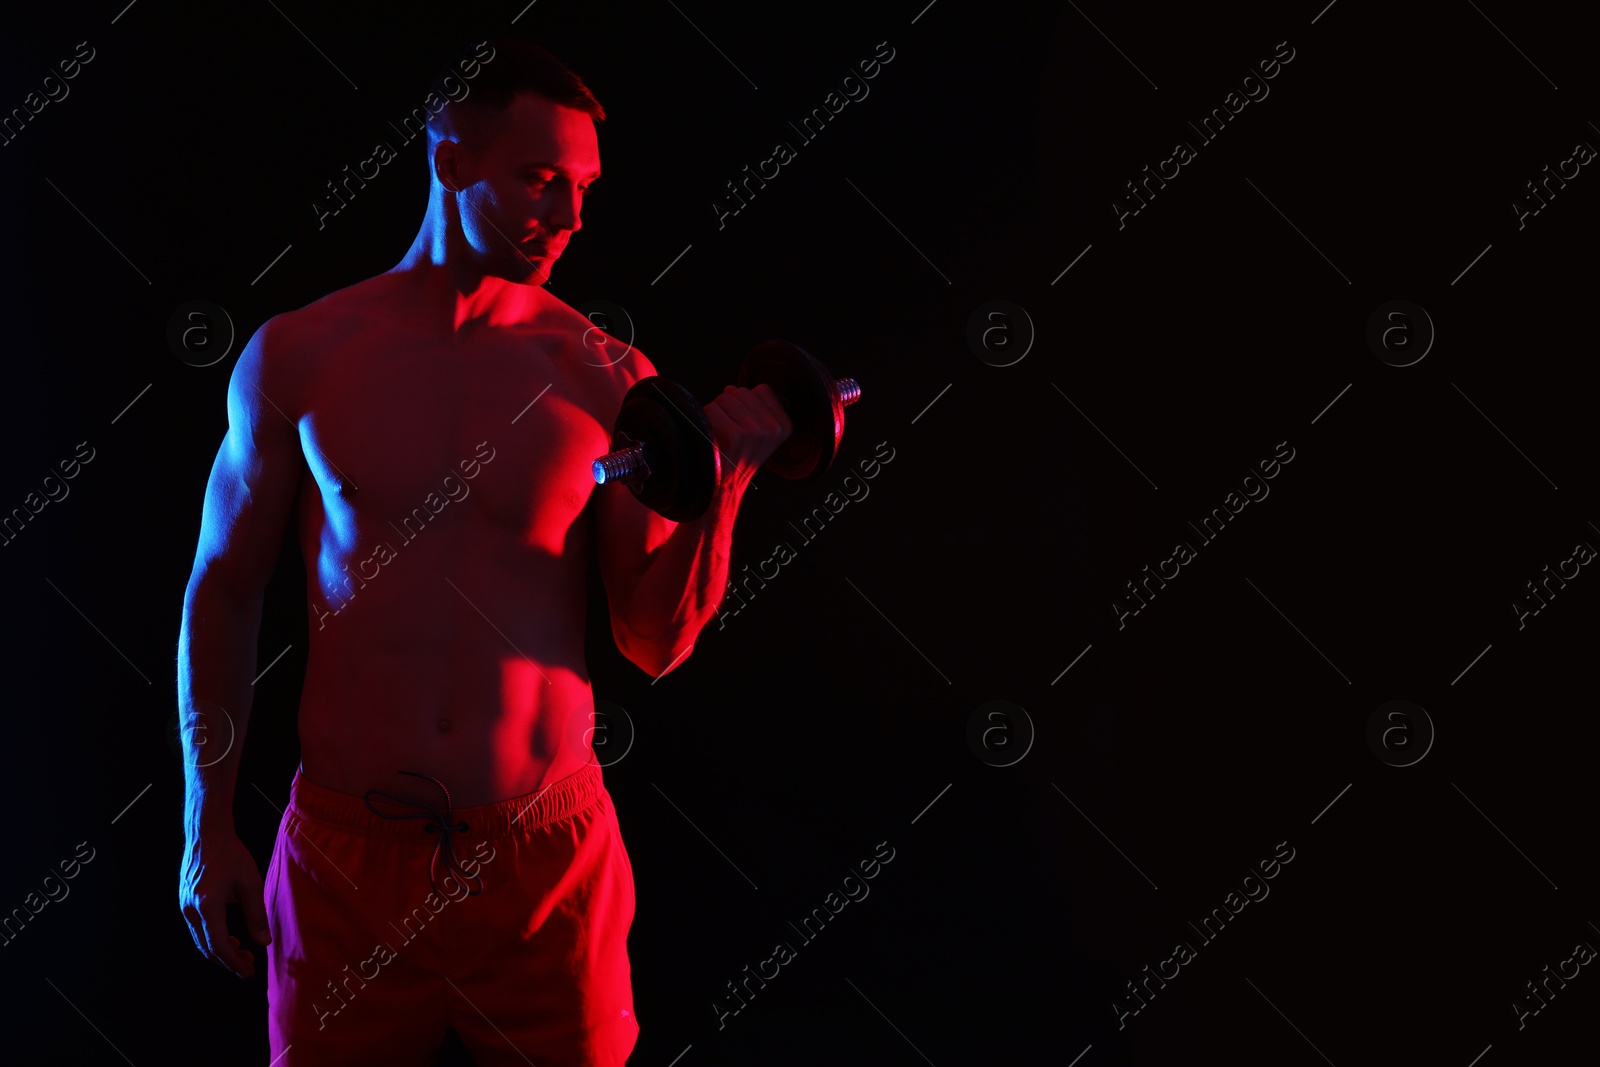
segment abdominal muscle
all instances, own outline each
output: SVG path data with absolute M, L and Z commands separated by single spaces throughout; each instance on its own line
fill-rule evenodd
M 323 599 L 337 614 L 312 612 L 310 653 L 299 713 L 303 776 L 316 785 L 355 796 L 375 788 L 440 806 L 444 798 L 430 782 L 397 773 L 402 770 L 428 774 L 445 784 L 456 807 L 474 806 L 532 794 L 592 763 L 593 698 L 584 657 L 586 551 L 558 555 L 524 544 L 490 523 L 476 524 L 430 543 L 428 530 L 409 543 L 391 533 L 395 554 L 347 599 Z M 338 573 L 345 562 L 356 573 L 357 552 L 326 566 L 327 573 Z M 308 596 L 320 595 L 314 575 L 308 575 Z M 576 529 L 568 549 L 588 543 Z

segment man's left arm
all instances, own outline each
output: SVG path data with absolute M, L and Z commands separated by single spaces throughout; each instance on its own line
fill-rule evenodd
M 751 477 L 792 432 L 791 422 L 768 385 L 760 385 L 754 390 L 731 386 L 704 408 L 720 457 L 720 480 L 710 506 L 700 518 L 677 524 L 651 511 L 620 485 L 597 487 L 596 548 L 607 595 L 613 636 L 622 654 L 646 672 L 659 678 L 687 658 L 701 629 L 713 618 L 727 585 L 735 519 Z

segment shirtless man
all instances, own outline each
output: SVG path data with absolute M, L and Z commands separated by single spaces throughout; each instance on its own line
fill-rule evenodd
M 750 477 L 793 429 L 769 387 L 729 388 L 705 408 L 723 459 L 718 493 L 702 519 L 676 524 L 648 511 L 625 488 L 596 489 L 590 470 L 631 383 L 655 373 L 650 361 L 541 288 L 580 222 L 584 191 L 601 174 L 595 125 L 605 114 L 583 83 L 550 55 L 522 41 L 496 40 L 479 46 L 477 79 L 429 121 L 430 190 L 426 216 L 397 267 L 264 323 L 241 354 L 228 390 L 229 427 L 211 471 L 179 641 L 179 697 L 188 757 L 181 907 L 200 952 L 243 978 L 254 974 L 254 956 L 227 932 L 225 905 L 236 902 L 269 963 L 269 1033 L 276 1067 L 429 1064 L 452 1025 L 480 1064 L 622 1065 L 637 1039 L 625 943 L 634 908 L 633 875 L 591 745 L 593 698 L 584 657 L 587 570 L 592 549 L 602 572 L 613 636 L 626 658 L 656 677 L 682 663 L 725 590 L 734 518 Z M 292 513 L 306 566 L 310 646 L 298 721 L 302 755 L 265 881 L 232 824 L 239 756 L 249 718 L 263 593 Z M 234 737 L 224 758 L 200 758 L 199 730 L 218 743 Z

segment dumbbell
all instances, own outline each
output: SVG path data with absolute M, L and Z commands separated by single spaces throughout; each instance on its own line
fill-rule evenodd
M 641 379 L 626 393 L 614 427 L 611 452 L 593 461 L 592 472 L 597 485 L 618 482 L 627 485 L 642 503 L 671 521 L 691 521 L 705 512 L 720 481 L 720 459 L 704 409 L 684 387 L 659 375 Z M 769 340 L 755 347 L 742 362 L 736 383 L 745 389 L 768 384 L 791 420 L 793 432 L 763 465 L 785 479 L 802 480 L 817 478 L 829 469 L 838 451 L 844 427 L 844 407 L 860 399 L 860 386 L 853 378 L 834 379 L 820 362 L 791 341 Z

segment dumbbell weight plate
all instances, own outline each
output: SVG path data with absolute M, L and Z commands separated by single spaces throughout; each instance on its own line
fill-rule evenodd
M 827 369 L 800 346 L 783 340 L 769 340 L 755 347 L 740 366 L 737 385 L 748 388 L 767 383 L 782 402 L 794 428 L 792 434 L 764 465 L 786 479 L 798 480 L 817 478 L 828 470 L 836 456 L 844 427 L 844 407 Z
M 689 521 L 705 514 L 720 479 L 720 462 L 710 426 L 699 403 L 687 389 L 660 375 L 639 380 L 626 393 L 614 427 L 612 449 L 621 449 L 639 441 L 645 444 L 645 460 L 652 472 L 641 488 L 630 487 L 641 502 L 667 519 L 678 522 Z

